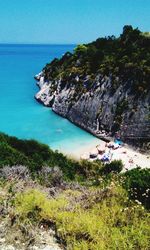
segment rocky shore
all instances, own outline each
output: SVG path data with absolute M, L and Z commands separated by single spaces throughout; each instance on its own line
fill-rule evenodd
M 105 141 L 110 141 L 115 134 L 119 134 L 123 141 L 135 146 L 135 148 L 143 148 L 144 152 L 150 150 L 150 127 L 149 114 L 150 92 L 146 95 L 144 99 L 137 99 L 136 101 L 134 94 L 131 95 L 128 87 L 129 83 L 120 86 L 114 94 L 111 93 L 111 78 L 105 77 L 101 78 L 100 74 L 95 80 L 95 88 L 88 91 L 80 95 L 80 93 L 76 97 L 74 96 L 76 92 L 75 86 L 67 87 L 67 84 L 63 89 L 61 80 L 53 82 L 46 81 L 44 77 L 44 71 L 34 77 L 36 78 L 40 91 L 34 96 L 38 101 L 48 107 L 51 107 L 54 112 L 66 118 L 75 124 L 101 139 Z M 117 110 L 120 104 L 121 107 L 127 105 L 122 112 L 121 117 L 121 126 L 117 130 Z M 76 77 L 76 81 L 78 82 L 78 77 Z
M 54 112 L 66 118 L 75 124 L 93 134 L 105 140 L 109 140 L 113 137 L 119 137 L 125 142 L 137 148 L 141 148 L 145 151 L 150 150 L 150 86 L 149 82 L 150 76 L 149 58 L 150 54 L 150 37 L 143 32 L 129 25 L 123 26 L 123 32 L 119 37 L 111 36 L 100 38 L 90 43 L 79 45 L 75 48 L 73 53 L 66 52 L 60 59 L 56 58 L 46 65 L 40 73 L 35 77 L 41 90 L 36 95 L 36 99 L 45 105 L 51 107 Z

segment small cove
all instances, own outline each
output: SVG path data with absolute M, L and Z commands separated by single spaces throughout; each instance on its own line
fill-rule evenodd
M 41 71 L 45 64 L 51 61 L 54 57 L 59 57 L 67 51 L 72 51 L 75 45 L 2 45 L 1 43 L 0 48 L 0 124 L 0 131 L 20 138 L 29 139 L 35 139 L 41 142 L 48 144 L 51 148 L 71 154 L 77 150 L 89 147 L 100 143 L 100 140 L 74 125 L 67 120 L 53 113 L 50 109 L 43 106 L 34 99 L 34 95 L 38 90 L 36 83 L 33 78 L 35 74 Z

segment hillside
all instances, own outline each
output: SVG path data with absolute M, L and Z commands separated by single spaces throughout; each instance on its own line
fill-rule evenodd
M 74 49 L 74 53 L 67 52 L 59 59 L 56 58 L 45 66 L 40 74 L 36 76 L 40 90 L 36 95 L 36 99 L 45 105 L 51 107 L 53 111 L 62 116 L 67 118 L 74 123 L 88 131 L 98 136 L 106 139 L 115 135 L 116 133 L 120 135 L 123 140 L 135 146 L 144 147 L 147 151 L 150 147 L 150 74 L 150 38 L 149 33 L 143 33 L 137 29 L 133 29 L 132 26 L 124 26 L 122 34 L 117 38 L 113 36 L 98 39 L 92 43 L 79 45 Z
M 47 146 L 32 140 L 22 140 L 0 133 L 0 212 L 1 216 L 0 221 L 0 249 L 5 250 L 46 250 L 50 249 L 57 250 L 98 250 L 134 249 L 149 250 L 150 222 L 149 212 L 150 206 L 150 169 L 142 169 L 138 168 L 122 173 L 122 161 L 115 161 L 108 164 L 103 164 L 100 162 L 74 161 L 58 153 L 51 150 Z

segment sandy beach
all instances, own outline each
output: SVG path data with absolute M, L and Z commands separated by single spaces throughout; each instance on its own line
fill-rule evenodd
M 131 170 L 133 168 L 137 167 L 146 168 L 150 168 L 150 156 L 147 154 L 143 154 L 138 152 L 134 150 L 128 146 L 124 146 L 115 150 L 113 150 L 113 155 L 112 160 L 117 160 L 121 159 L 124 164 L 124 170 Z
M 69 151 L 69 152 L 64 151 L 62 152 L 74 158 L 79 160 L 84 158 L 88 158 L 91 152 L 93 152 L 97 150 L 97 146 L 100 146 L 101 148 L 105 148 L 105 152 L 111 152 L 112 156 L 111 160 L 122 160 L 122 161 L 124 165 L 124 171 L 127 170 L 129 170 L 136 167 L 146 168 L 150 168 L 150 156 L 149 154 L 145 154 L 138 152 L 127 145 L 125 143 L 123 146 L 116 149 L 110 149 L 106 146 L 106 142 L 99 140 L 99 144 L 97 144 L 97 141 L 93 142 L 93 143 L 86 146 L 85 145 L 77 148 L 72 152 Z M 98 157 L 102 157 L 102 153 L 101 156 L 99 153 Z

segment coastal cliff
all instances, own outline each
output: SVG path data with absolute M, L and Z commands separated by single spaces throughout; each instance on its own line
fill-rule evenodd
M 35 76 L 37 83 L 41 90 L 36 94 L 35 98 L 46 106 L 51 107 L 53 111 L 93 134 L 107 140 L 117 134 L 121 137 L 123 141 L 138 147 L 144 147 L 146 150 L 150 148 L 150 62 L 150 38 L 149 33 L 143 33 L 137 29 L 133 29 L 132 26 L 125 26 L 122 33 L 118 39 L 113 36 L 105 38 L 100 38 L 90 44 L 78 45 L 75 49 L 73 54 L 68 52 L 59 59 L 55 59 L 50 63 L 46 65 L 42 72 Z

